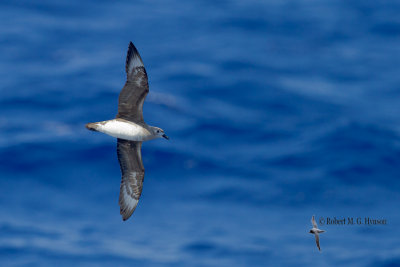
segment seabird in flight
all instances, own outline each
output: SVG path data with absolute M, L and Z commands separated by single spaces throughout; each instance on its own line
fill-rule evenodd
M 311 233 L 315 235 L 316 243 L 317 246 L 319 250 L 321 250 L 320 247 L 319 238 L 319 234 L 324 232 L 326 231 L 322 230 L 318 229 L 318 228 L 317 224 L 315 220 L 315 216 L 313 215 L 311 220 L 313 227 L 310 231 L 309 233 Z
M 137 205 L 142 191 L 144 176 L 144 168 L 141 156 L 141 146 L 143 141 L 159 138 L 169 139 L 161 128 L 150 126 L 144 122 L 142 110 L 144 101 L 149 89 L 147 74 L 141 58 L 135 46 L 130 42 L 127 54 L 126 65 L 127 80 L 119 96 L 118 113 L 115 119 L 105 121 L 90 123 L 86 124 L 86 128 L 93 131 L 98 131 L 117 138 L 117 153 L 122 175 L 119 198 L 120 212 L 124 221 L 128 219 L 134 211 Z

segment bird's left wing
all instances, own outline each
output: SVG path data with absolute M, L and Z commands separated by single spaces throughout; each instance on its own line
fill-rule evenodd
M 131 41 L 127 52 L 126 65 L 127 80 L 119 96 L 118 113 L 116 117 L 128 120 L 137 123 L 143 123 L 143 105 L 145 98 L 149 91 L 148 79 L 146 71 L 143 63 L 138 51 Z
M 318 228 L 315 220 L 315 216 L 313 214 L 312 218 L 311 223 L 312 221 L 313 228 Z
M 141 154 L 141 146 L 142 142 L 128 141 L 129 140 L 118 139 L 117 146 L 117 154 L 121 169 L 122 177 L 120 188 L 120 194 L 119 198 L 120 212 L 124 221 L 130 217 L 134 211 L 137 205 L 142 192 L 144 176 L 144 168 L 142 163 Z

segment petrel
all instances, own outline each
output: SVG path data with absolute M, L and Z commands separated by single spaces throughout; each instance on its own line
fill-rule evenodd
M 119 199 L 120 213 L 124 221 L 128 219 L 134 211 L 137 205 L 142 192 L 144 176 L 144 168 L 141 156 L 141 150 L 142 142 L 157 138 L 162 138 L 169 139 L 162 129 L 157 127 L 147 125 L 144 121 L 142 110 L 145 98 L 149 91 L 148 78 L 143 62 L 135 46 L 130 42 L 127 54 L 125 68 L 127 76 L 126 82 L 119 96 L 118 113 L 115 119 L 85 124 L 87 129 L 104 133 L 113 137 L 117 138 L 117 154 L 120 165 L 122 176 Z
M 315 235 L 316 243 L 317 246 L 319 250 L 321 250 L 320 247 L 319 238 L 319 234 L 324 232 L 326 231 L 318 229 L 318 227 L 315 220 L 315 216 L 313 215 L 311 220 L 313 227 L 310 231 L 309 233 L 311 233 Z

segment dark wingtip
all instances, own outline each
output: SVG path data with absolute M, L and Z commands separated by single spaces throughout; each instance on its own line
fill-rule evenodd
M 132 215 L 134 211 L 136 208 L 136 207 L 130 211 L 128 211 L 124 209 L 120 208 L 120 215 L 122 216 L 122 220 L 125 221 L 129 219 Z M 121 206 L 121 203 L 120 204 Z
M 129 67 L 131 63 L 131 62 L 134 58 L 138 58 L 143 66 L 143 63 L 138 51 L 132 42 L 130 41 L 128 48 L 128 50 L 126 60 L 126 72 L 129 76 Z
M 122 220 L 125 221 L 127 220 L 132 216 L 133 212 L 133 211 L 130 213 L 126 213 L 121 211 L 120 213 L 122 216 Z

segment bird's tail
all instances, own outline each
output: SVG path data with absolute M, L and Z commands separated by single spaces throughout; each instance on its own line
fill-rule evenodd
M 89 123 L 85 125 L 87 129 L 91 130 L 92 131 L 97 131 L 98 127 L 98 124 L 96 123 Z

